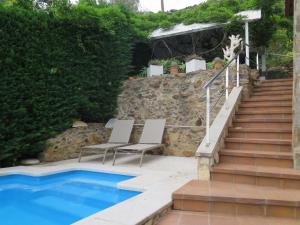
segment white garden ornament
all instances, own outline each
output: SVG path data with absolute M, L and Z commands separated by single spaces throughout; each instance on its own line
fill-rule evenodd
M 224 57 L 227 61 L 231 61 L 235 56 L 235 50 L 240 46 L 242 42 L 242 38 L 240 38 L 240 35 L 232 35 L 228 38 L 232 41 L 231 42 L 230 46 L 226 46 L 226 49 L 223 48 Z

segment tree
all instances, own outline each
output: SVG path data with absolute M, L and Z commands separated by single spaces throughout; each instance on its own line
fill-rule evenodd
M 138 11 L 139 4 L 139 0 L 111 0 L 111 3 L 115 4 L 119 4 L 123 5 L 127 8 L 133 11 Z

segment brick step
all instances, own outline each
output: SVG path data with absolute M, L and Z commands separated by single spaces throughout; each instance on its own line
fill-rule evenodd
M 293 90 L 292 84 L 291 86 L 275 87 L 254 87 L 253 92 L 257 93 L 258 92 L 263 92 L 278 91 L 284 91 Z
M 205 212 L 195 212 L 191 211 L 171 210 L 167 214 L 160 218 L 157 225 L 299 225 L 299 219 L 295 219 L 272 217 L 268 217 L 251 215 L 247 215 L 225 214 L 221 211 L 222 212 L 214 212 L 219 210 L 215 208 L 213 209 L 216 210 L 211 213 Z
M 247 215 L 283 217 L 294 219 L 300 218 L 300 191 L 292 189 L 287 190 L 278 188 L 274 188 L 259 186 L 244 184 L 215 181 L 205 181 L 193 180 L 188 183 L 173 193 L 173 197 L 174 209 L 179 210 L 207 212 L 212 212 L 216 211 L 232 215 Z
M 292 99 L 292 95 L 277 95 L 275 96 L 254 96 L 250 97 L 249 101 L 250 100 L 255 101 L 255 100 L 262 101 L 271 101 L 269 100 L 277 101 L 286 100 L 291 101 Z
M 269 139 L 276 139 L 283 140 L 281 139 L 290 140 L 292 139 L 292 130 L 290 129 L 275 129 L 263 128 L 259 129 L 251 128 L 229 128 L 228 138 L 250 138 Z
M 265 118 L 263 119 L 234 119 L 233 122 L 233 127 L 248 128 L 268 128 L 287 129 L 291 129 L 292 125 L 292 119 L 273 119 Z
M 225 138 L 225 145 L 227 149 L 238 149 L 251 150 L 272 151 L 287 152 L 291 151 L 291 145 L 292 141 L 291 140 L 287 140 L 267 139 L 259 139 L 239 138 Z
M 266 166 L 256 166 L 237 164 L 219 164 L 211 168 L 211 172 L 212 180 L 219 181 L 234 183 L 250 184 L 258 186 L 264 186 L 281 188 L 286 189 L 300 189 L 300 170 L 298 170 L 291 168 L 268 167 Z
M 281 91 L 267 91 L 255 92 L 251 95 L 254 96 L 269 96 L 284 95 L 290 95 L 292 94 L 292 90 L 288 90 L 284 91 L 280 90 Z
M 293 81 L 285 81 L 283 82 L 263 82 L 256 87 L 291 87 L 293 85 Z
M 292 168 L 293 166 L 293 156 L 291 152 L 265 151 L 246 150 L 242 149 L 241 150 L 233 149 L 235 150 L 227 149 L 222 149 L 220 152 L 220 163 L 233 164 L 238 164 L 258 166 L 274 166 L 286 168 Z
M 249 109 L 244 109 L 240 110 L 236 113 L 237 117 L 235 118 L 243 119 L 262 118 L 282 119 L 292 119 L 292 110 L 259 110 L 255 111 L 252 109 L 247 108 Z

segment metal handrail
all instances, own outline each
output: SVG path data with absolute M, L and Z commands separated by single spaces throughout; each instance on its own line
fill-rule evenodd
M 233 59 L 232 59 L 219 71 L 218 72 L 215 76 L 210 79 L 203 87 L 205 89 L 206 89 L 221 75 L 229 66 L 236 58 L 237 60 L 237 56 L 238 58 L 241 52 L 242 54 L 243 50 L 242 49 L 238 51 L 238 52 Z
M 226 101 L 228 100 L 229 96 L 229 67 L 234 60 L 237 60 L 236 65 L 237 68 L 236 73 L 237 78 L 236 81 L 236 87 L 239 87 L 240 83 L 240 64 L 239 66 L 240 60 L 240 53 L 241 53 L 243 49 L 243 45 L 241 45 L 241 48 L 229 62 L 212 78 L 202 87 L 206 89 L 206 93 L 207 97 L 206 102 L 206 145 L 209 146 L 210 144 L 210 115 L 211 111 L 210 94 L 210 87 L 213 82 L 226 70 L 225 81 L 225 85 Z

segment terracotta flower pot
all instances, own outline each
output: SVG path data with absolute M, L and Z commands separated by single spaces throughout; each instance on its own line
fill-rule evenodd
M 134 80 L 135 78 L 131 76 L 130 77 L 129 75 L 128 80 Z
M 170 69 L 170 73 L 173 74 L 178 74 L 178 66 L 177 65 L 175 66 L 171 66 Z

